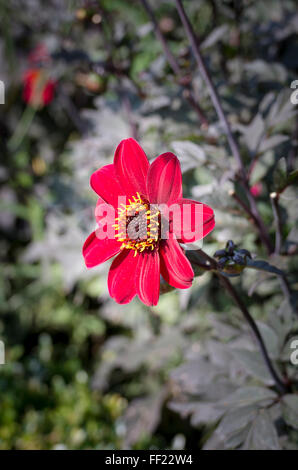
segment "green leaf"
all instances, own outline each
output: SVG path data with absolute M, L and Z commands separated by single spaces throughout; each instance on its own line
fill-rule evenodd
M 206 272 L 206 268 L 202 267 L 206 262 L 204 258 L 200 256 L 199 251 L 197 250 L 186 250 L 185 253 L 186 256 L 189 260 L 192 265 L 195 275 L 196 276 L 202 275 Z
M 281 448 L 279 443 L 278 438 L 277 432 L 270 416 L 267 410 L 260 410 L 253 422 L 244 445 L 244 449 L 251 450 L 280 450 Z
M 274 170 L 273 176 L 274 188 L 276 192 L 280 192 L 282 188 L 286 186 L 287 176 L 287 168 L 286 159 L 281 157 L 278 161 Z
M 283 396 L 281 401 L 282 405 L 282 411 L 283 417 L 285 420 L 287 424 L 296 429 L 298 429 L 298 395 L 290 394 L 286 394 L 288 395 Z
M 235 407 L 241 407 L 258 403 L 264 405 L 262 406 L 268 405 L 277 398 L 277 394 L 269 389 L 264 387 L 252 386 L 247 386 L 238 389 L 233 393 L 226 397 L 218 403 L 219 406 L 228 407 L 232 406 Z
M 192 142 L 184 140 L 186 141 L 176 141 L 172 142 L 171 146 L 174 152 L 179 158 L 181 164 L 182 172 L 185 172 L 189 170 L 197 167 L 203 164 L 206 160 L 206 155 L 204 150 L 198 145 Z
M 200 401 L 192 402 L 173 402 L 168 403 L 168 408 L 178 413 L 184 418 L 191 415 L 191 423 L 194 427 L 204 424 L 209 424 L 218 421 L 219 417 L 220 419 L 224 413 L 224 411 L 219 409 L 216 403 L 212 402 L 198 402 Z
M 287 187 L 298 182 L 298 169 L 294 170 L 287 175 L 286 176 L 283 181 L 283 184 L 279 184 L 281 185 L 278 187 L 278 192 L 280 193 L 284 191 Z
M 244 126 L 244 125 L 237 124 L 237 128 L 242 134 L 244 142 L 251 152 L 254 153 L 257 149 L 265 131 L 265 124 L 263 119 L 261 115 L 257 114 L 254 118 L 249 125 Z
M 260 331 L 261 335 L 262 336 L 268 351 L 270 357 L 277 359 L 279 355 L 280 350 L 279 347 L 279 340 L 277 335 L 273 329 L 268 325 L 262 322 L 258 321 L 257 320 L 257 325 Z
M 228 30 L 228 24 L 224 24 L 220 26 L 212 30 L 212 31 L 202 43 L 201 45 L 201 49 L 206 49 L 211 47 L 215 45 L 218 41 L 222 41 L 223 37 L 227 32 Z
M 247 437 L 242 435 L 242 431 L 246 429 L 248 424 L 256 417 L 257 409 L 253 406 L 245 406 L 231 411 L 226 414 L 220 423 L 216 431 L 216 432 L 224 442 L 240 433 L 243 441 Z M 237 446 L 242 442 L 237 442 Z
M 298 181 L 298 169 L 296 169 L 289 173 L 287 180 L 287 186 L 294 183 Z
M 283 157 L 278 161 L 273 174 L 274 190 L 279 193 L 283 192 L 289 185 L 293 184 L 298 181 L 298 170 L 296 169 L 289 173 L 288 174 L 286 159 Z
M 246 350 L 234 349 L 232 352 L 236 360 L 242 364 L 247 371 L 247 372 L 261 380 L 264 383 L 269 385 L 273 384 L 273 380 L 270 375 L 262 357 L 260 352 Z

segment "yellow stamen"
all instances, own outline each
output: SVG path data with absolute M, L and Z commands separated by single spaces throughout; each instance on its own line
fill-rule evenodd
M 128 200 L 129 203 L 126 205 L 122 203 L 118 209 L 118 216 L 115 220 L 119 221 L 112 226 L 116 229 L 115 237 L 121 244 L 120 249 L 130 249 L 134 250 L 134 256 L 136 256 L 138 252 L 142 252 L 151 248 L 151 252 L 158 246 L 159 236 L 159 220 L 160 212 L 155 208 L 151 210 L 148 202 L 143 201 L 138 191 L 135 196 Z M 135 217 L 141 217 L 141 219 L 138 231 L 146 230 L 134 239 L 130 238 L 127 232 L 128 227 Z M 135 220 L 136 226 L 137 226 L 139 220 Z

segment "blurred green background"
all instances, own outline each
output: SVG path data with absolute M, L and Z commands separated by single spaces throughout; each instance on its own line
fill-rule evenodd
M 173 1 L 150 1 L 161 31 L 180 66 L 184 82 L 172 73 L 143 5 L 138 0 L 67 1 L 1 0 L 0 79 L 5 83 L 5 104 L 0 104 L 1 153 L 0 176 L 1 210 L 0 338 L 5 344 L 5 365 L 0 365 L 0 449 L 69 449 L 298 448 L 298 411 L 297 392 L 281 402 L 275 395 L 273 384 L 251 335 L 238 310 L 212 274 L 199 272 L 191 290 L 163 294 L 157 307 L 147 308 L 137 300 L 126 306 L 119 306 L 109 298 L 106 281 L 109 263 L 87 271 L 81 253 L 82 244 L 95 225 L 93 215 L 97 197 L 88 185 L 91 172 L 112 161 L 114 150 L 122 138 L 137 137 L 150 159 L 165 151 L 174 151 L 181 161 L 185 195 L 209 204 L 215 210 L 216 228 L 204 241 L 204 249 L 211 255 L 230 239 L 263 260 L 268 258 L 251 221 L 228 193 L 234 188 L 245 202 L 245 197 L 231 175 L 234 164 L 205 87 L 194 62 Z M 298 14 L 295 0 L 240 1 L 192 0 L 184 2 L 225 109 L 239 140 L 246 166 L 251 166 L 251 180 L 258 207 L 274 241 L 275 232 L 269 193 L 284 188 L 280 198 L 283 243 L 281 255 L 272 256 L 271 263 L 288 272 L 292 292 L 297 288 L 297 189 L 287 179 L 297 163 L 297 107 L 291 101 L 291 83 L 298 75 Z M 277 277 L 272 273 L 247 269 L 233 281 L 261 329 L 273 361 L 292 382 L 298 379 L 297 368 L 289 362 L 289 340 L 298 332 L 297 317 L 293 312 L 293 298 L 285 297 Z M 211 124 L 203 125 L 188 98 L 188 82 Z M 39 82 L 33 81 L 35 101 L 25 97 L 26 73 L 37 69 Z M 51 80 L 54 84 L 52 100 L 45 104 L 39 90 Z

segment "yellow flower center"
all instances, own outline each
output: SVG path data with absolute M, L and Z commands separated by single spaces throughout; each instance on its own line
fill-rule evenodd
M 141 198 L 140 194 L 137 192 L 135 197 L 134 195 L 132 199 L 128 199 L 129 205 L 122 204 L 118 209 L 118 216 L 114 225 L 116 232 L 115 236 L 122 244 L 120 249 L 131 249 L 135 250 L 134 256 L 136 256 L 138 252 L 142 252 L 145 250 L 153 250 L 158 246 L 159 240 L 160 212 L 157 207 L 151 206 L 148 202 Z

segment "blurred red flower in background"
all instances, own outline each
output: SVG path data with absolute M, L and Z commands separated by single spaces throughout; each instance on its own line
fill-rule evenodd
M 30 65 L 23 77 L 23 98 L 26 103 L 35 108 L 40 108 L 49 104 L 53 99 L 56 85 L 56 81 L 50 78 L 47 68 L 51 60 L 51 58 L 45 45 L 40 44 L 30 53 L 28 61 Z
M 99 197 L 95 216 L 101 233 L 105 224 L 109 230 L 113 226 L 113 236 L 99 237 L 96 230 L 86 240 L 83 247 L 83 254 L 87 268 L 91 268 L 118 254 L 110 267 L 108 279 L 108 286 L 111 297 L 120 304 L 128 303 L 137 295 L 143 303 L 150 306 L 158 304 L 161 274 L 167 283 L 176 288 L 187 288 L 191 286 L 194 275 L 192 267 L 179 243 L 188 243 L 205 237 L 215 226 L 213 210 L 209 206 L 182 197 L 182 177 L 179 160 L 174 154 L 168 152 L 158 156 L 150 166 L 144 151 L 133 138 L 122 140 L 116 150 L 113 164 L 103 167 L 92 174 L 90 184 Z M 161 229 L 162 219 L 168 217 L 167 237 L 162 237 Z M 179 219 L 179 233 L 175 233 L 176 228 L 173 223 L 174 216 Z M 131 226 L 138 228 L 137 236 L 131 232 Z M 197 224 L 195 215 L 199 212 L 201 224 Z M 126 204 L 119 205 L 119 198 L 125 198 Z M 159 210 L 162 205 L 170 210 Z M 107 214 L 105 221 L 100 213 Z

